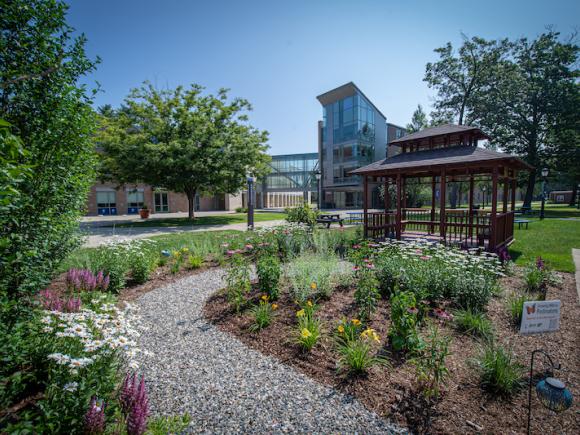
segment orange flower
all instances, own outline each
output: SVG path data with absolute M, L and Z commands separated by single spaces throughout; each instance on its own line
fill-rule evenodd
M 278 304 L 274 303 L 273 302 L 272 307 L 273 310 L 277 310 L 278 308 Z

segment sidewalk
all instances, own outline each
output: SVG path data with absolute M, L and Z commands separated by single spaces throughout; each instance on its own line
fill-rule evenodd
M 83 247 L 95 247 L 105 243 L 117 237 L 129 239 L 134 239 L 145 238 L 153 236 L 183 232 L 193 232 L 214 231 L 231 230 L 244 231 L 248 228 L 246 223 L 235 223 L 237 224 L 219 225 L 203 225 L 187 227 L 188 226 L 161 227 L 117 228 L 115 227 L 95 225 L 83 225 L 82 229 L 88 235 Z M 284 219 L 271 221 L 257 222 L 254 227 L 267 227 L 280 225 L 284 223 Z M 106 225 L 112 225 L 109 221 Z

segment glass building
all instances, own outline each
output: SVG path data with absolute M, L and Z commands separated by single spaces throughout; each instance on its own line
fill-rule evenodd
M 361 208 L 363 201 L 362 181 L 359 176 L 349 175 L 350 171 L 386 157 L 387 147 L 387 127 L 386 118 L 370 101 L 354 83 L 351 82 L 316 97 L 323 107 L 323 118 L 319 125 L 319 151 L 322 176 L 322 208 Z M 377 192 L 372 193 L 376 196 Z
M 273 156 L 270 163 L 271 171 L 267 176 L 260 180 L 258 180 L 256 194 L 256 203 L 259 208 L 274 208 L 295 206 L 303 202 L 313 203 L 317 203 L 318 192 L 316 174 L 318 170 L 318 153 L 306 153 L 302 154 L 278 155 Z

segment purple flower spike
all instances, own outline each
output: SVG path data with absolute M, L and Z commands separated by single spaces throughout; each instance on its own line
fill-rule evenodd
M 89 404 L 89 408 L 84 418 L 85 428 L 85 432 L 92 435 L 103 434 L 105 429 L 104 402 L 98 402 L 94 396 Z
M 541 257 L 537 257 L 536 264 L 537 269 L 542 270 L 545 268 L 545 264 L 543 259 Z
M 135 374 L 127 374 L 122 386 L 120 398 L 121 406 L 123 411 L 127 416 L 127 433 L 130 435 L 140 435 L 144 434 L 147 427 L 147 420 L 149 415 L 148 398 L 144 378 L 143 376 L 139 379 Z
M 135 375 L 127 373 L 121 389 L 120 398 L 121 406 L 124 413 L 128 414 L 132 406 L 134 397 L 135 383 Z

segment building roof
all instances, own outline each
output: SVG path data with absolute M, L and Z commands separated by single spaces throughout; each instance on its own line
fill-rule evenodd
M 438 126 L 424 129 L 414 133 L 408 134 L 400 138 L 390 142 L 391 144 L 396 143 L 420 140 L 423 139 L 437 136 L 441 136 L 453 134 L 462 134 L 472 132 L 483 138 L 489 139 L 489 137 L 476 127 L 452 124 L 446 124 Z
M 531 169 L 532 167 L 516 156 L 474 146 L 468 146 L 463 145 L 457 146 L 412 152 L 399 154 L 357 169 L 350 174 L 377 175 L 392 171 L 399 172 L 406 170 L 420 171 L 423 170 L 429 170 L 435 167 L 450 166 L 474 166 L 494 162 L 503 161 L 510 164 L 511 167 L 522 169 Z
M 323 106 L 325 106 L 334 102 L 356 94 L 357 92 L 361 94 L 373 107 L 386 121 L 386 117 L 358 87 L 352 81 L 347 83 L 336 88 L 326 92 L 316 97 Z

